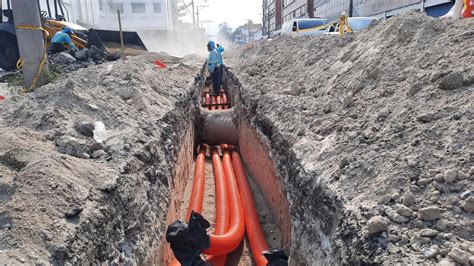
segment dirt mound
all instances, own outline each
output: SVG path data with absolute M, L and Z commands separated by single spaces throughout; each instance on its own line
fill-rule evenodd
M 234 68 L 243 85 L 238 88 L 242 112 L 250 123 L 259 129 L 262 136 L 272 147 L 271 155 L 277 163 L 277 170 L 287 186 L 286 191 L 292 218 L 292 262 L 297 263 L 319 264 L 396 263 L 433 263 L 449 260 L 464 264 L 473 263 L 473 205 L 474 146 L 473 141 L 474 95 L 474 20 L 440 21 L 418 14 L 410 14 L 383 21 L 363 32 L 344 36 L 298 37 L 285 36 L 259 42 L 235 56 L 227 58 L 227 64 Z
M 17 264 L 21 262 L 62 264 L 66 262 L 85 264 L 99 262 L 113 262 L 151 263 L 156 255 L 160 243 L 169 202 L 171 182 L 183 136 L 191 129 L 193 113 L 191 80 L 197 69 L 181 66 L 159 70 L 151 63 L 157 54 L 146 54 L 127 60 L 93 66 L 67 74 L 59 81 L 39 88 L 33 93 L 0 102 L 0 237 L 0 261 L 9 264 Z M 100 131 L 99 121 L 105 125 L 106 133 Z

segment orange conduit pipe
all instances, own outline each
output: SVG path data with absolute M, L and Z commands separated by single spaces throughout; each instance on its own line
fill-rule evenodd
M 195 164 L 195 170 L 193 184 L 192 191 L 186 217 L 186 221 L 189 221 L 192 211 L 201 214 L 202 210 L 204 193 L 205 181 L 205 168 L 204 166 L 205 162 L 206 146 L 202 144 L 199 148 L 199 152 L 196 159 Z
M 211 102 L 212 104 L 216 104 L 217 102 L 216 97 L 215 96 L 211 96 Z M 215 110 L 216 108 L 214 105 L 210 107 L 210 110 Z
M 230 154 L 228 150 L 224 150 L 223 155 L 223 161 L 224 169 L 227 181 L 228 194 L 230 210 L 230 223 L 229 230 L 223 235 L 210 235 L 210 248 L 204 251 L 205 254 L 212 255 L 221 255 L 230 253 L 237 248 L 243 239 L 245 230 L 244 219 L 244 215 L 238 187 L 232 165 Z
M 232 150 L 232 160 L 238 185 L 240 192 L 242 204 L 245 207 L 243 211 L 244 212 L 246 232 L 250 243 L 250 246 L 256 265 L 261 266 L 265 266 L 268 262 L 262 253 L 269 250 L 260 222 L 258 214 L 254 203 L 252 194 L 247 179 L 245 169 L 239 154 L 236 150 Z
M 222 106 L 222 102 L 220 94 L 218 97 L 217 95 L 217 104 L 218 104 L 217 108 L 218 110 L 222 110 L 223 109 Z
M 229 205 L 227 185 L 227 181 L 226 170 L 223 166 L 218 149 L 214 146 L 211 151 L 215 183 L 215 191 L 216 209 L 215 230 L 214 235 L 223 235 L 227 232 L 229 225 L 230 218 L 229 215 Z M 210 264 L 214 266 L 224 266 L 227 257 L 224 253 L 224 255 L 214 256 L 209 256 L 207 259 Z
M 224 92 L 222 95 L 222 102 L 224 105 L 224 109 L 228 109 L 227 104 L 228 103 L 227 100 L 227 93 Z
M 210 95 L 208 92 L 205 92 L 205 104 L 207 105 L 211 104 L 211 100 Z M 210 110 L 209 106 L 208 109 Z
M 189 222 L 190 217 L 193 210 L 197 213 L 201 213 L 202 211 L 204 193 L 205 183 L 205 162 L 206 146 L 204 145 L 199 146 L 199 151 L 195 163 L 195 171 L 194 175 L 193 186 L 191 195 L 186 216 L 186 221 Z M 181 265 L 177 259 L 174 257 L 170 265 L 173 266 L 179 266 Z

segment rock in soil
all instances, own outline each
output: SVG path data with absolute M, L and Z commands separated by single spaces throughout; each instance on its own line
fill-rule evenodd
M 423 208 L 419 210 L 419 214 L 423 220 L 427 220 L 427 221 L 431 220 L 435 220 L 441 218 L 441 211 L 439 207 L 434 206 L 430 206 L 430 207 Z

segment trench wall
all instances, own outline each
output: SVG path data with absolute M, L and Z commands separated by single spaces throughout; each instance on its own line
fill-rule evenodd
M 341 201 L 323 184 L 315 181 L 319 179 L 317 171 L 307 171 L 303 166 L 292 150 L 292 144 L 274 126 L 274 121 L 260 110 L 258 92 L 254 89 L 245 87 L 231 70 L 227 69 L 227 84 L 232 101 L 239 111 L 240 123 L 239 144 L 243 159 L 246 165 L 252 173 L 264 195 L 266 202 L 272 208 L 273 217 L 277 223 L 282 233 L 282 246 L 290 257 L 289 265 L 327 265 L 342 264 L 341 259 L 351 243 L 345 243 L 337 229 L 344 215 Z

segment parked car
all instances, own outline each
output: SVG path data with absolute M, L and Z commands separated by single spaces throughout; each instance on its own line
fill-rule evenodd
M 290 34 L 298 36 L 313 35 L 320 35 L 324 34 L 325 30 L 324 25 L 326 25 L 327 21 L 326 19 L 314 18 L 307 18 L 305 19 L 297 19 L 291 20 L 286 22 L 282 25 L 281 34 Z
M 371 23 L 379 19 L 380 18 L 372 17 L 351 17 L 349 18 L 348 19 L 348 23 L 353 32 L 357 32 L 367 28 L 369 27 Z M 330 26 L 326 28 L 324 34 L 331 35 L 335 34 L 339 34 L 339 21 L 333 21 Z

